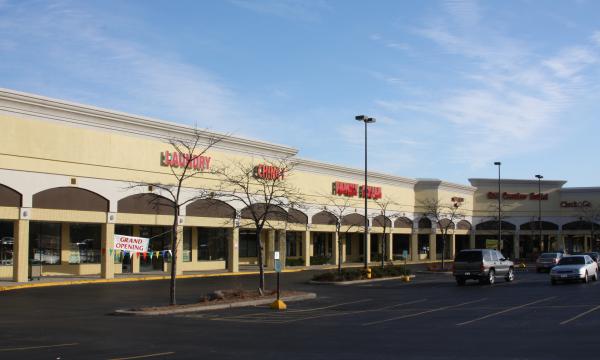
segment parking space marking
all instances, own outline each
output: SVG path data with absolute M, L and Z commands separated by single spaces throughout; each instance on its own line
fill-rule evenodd
M 560 323 L 560 325 L 564 325 L 577 319 L 588 314 L 597 310 L 600 309 L 600 305 L 599 305 L 595 307 L 582 313 L 575 316 Z
M 157 353 L 144 355 L 140 355 L 127 357 L 113 358 L 108 359 L 110 360 L 127 360 L 140 359 L 154 357 L 164 356 L 171 355 L 175 354 L 175 352 L 164 352 L 162 353 Z
M 496 312 L 487 315 L 471 320 L 456 324 L 457 326 L 461 326 L 473 323 L 482 320 L 489 318 L 509 312 L 523 308 L 532 305 L 546 301 L 556 298 L 556 296 L 552 296 L 552 297 L 545 298 L 517 306 L 512 307 Z
M 454 308 L 479 302 L 487 300 L 487 298 L 477 300 L 461 303 L 459 304 L 446 306 L 428 310 L 417 313 L 400 316 L 382 320 L 370 322 L 362 324 L 362 326 L 368 326 L 375 325 L 387 322 L 423 315 L 435 312 L 442 311 L 447 309 Z
M 4 348 L 0 348 L 0 352 L 16 351 L 31 350 L 39 349 L 54 348 L 60 347 L 75 346 L 80 344 L 78 343 L 66 343 L 64 344 L 47 345 L 35 346 L 24 347 Z

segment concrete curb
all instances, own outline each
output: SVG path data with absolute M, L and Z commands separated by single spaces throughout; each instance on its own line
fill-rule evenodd
M 149 311 L 142 311 L 126 309 L 119 309 L 114 312 L 115 315 L 128 316 L 154 316 L 178 314 L 187 313 L 209 311 L 234 308 L 256 306 L 270 304 L 276 300 L 276 296 L 270 297 L 258 300 L 251 300 L 231 303 L 210 305 L 199 305 L 176 309 Z M 316 293 L 307 293 L 303 294 L 284 297 L 280 298 L 284 301 L 290 302 L 314 299 L 317 297 Z
M 309 281 L 309 284 L 320 285 L 329 285 L 344 286 L 356 284 L 361 284 L 366 283 L 377 282 L 393 280 L 400 280 L 403 276 L 396 276 L 398 277 L 393 277 L 379 278 L 362 280 L 346 281 L 335 282 L 331 281 L 315 281 L 313 280 Z M 415 278 L 415 275 L 408 275 L 411 279 Z
M 415 271 L 415 273 L 424 274 L 438 274 L 447 275 L 451 275 L 454 274 L 450 271 L 438 272 L 440 271 Z
M 166 275 L 162 276 L 154 276 L 138 277 L 124 278 L 102 279 L 69 280 L 63 281 L 36 283 L 31 283 L 0 287 L 0 292 L 22 289 L 59 286 L 94 284 L 116 283 L 135 282 L 147 281 L 166 280 L 170 279 L 170 275 Z M 241 272 L 233 273 L 229 272 L 225 273 L 198 274 L 186 275 L 177 275 L 177 279 L 203 278 L 216 277 L 234 276 L 255 275 L 259 275 L 258 270 L 253 272 Z M 283 270 L 284 273 L 291 273 L 303 271 L 299 269 L 292 269 L 288 270 Z M 265 272 L 265 274 L 275 273 L 274 271 L 270 270 Z

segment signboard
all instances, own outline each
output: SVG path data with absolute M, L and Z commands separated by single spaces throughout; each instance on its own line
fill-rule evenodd
M 210 168 L 211 161 L 211 157 L 207 156 L 192 156 L 191 159 L 189 154 L 185 154 L 174 152 L 165 151 L 160 154 L 160 162 L 161 166 L 166 166 L 176 168 L 183 168 L 187 166 L 191 169 L 202 171 Z
M 278 180 L 284 178 L 284 170 L 276 166 L 268 165 L 264 164 L 260 164 L 255 166 L 253 171 L 253 175 L 255 178 L 269 180 Z
M 517 193 L 502 192 L 502 199 L 505 200 L 543 200 L 548 200 L 549 197 L 549 193 L 542 193 L 541 196 L 537 193 L 532 193 L 526 194 L 517 192 Z M 498 192 L 487 192 L 487 198 L 493 200 L 498 200 Z
M 149 238 L 133 237 L 132 236 L 120 235 L 114 234 L 114 250 L 120 250 L 130 252 L 134 252 L 143 253 L 148 251 Z
M 281 273 L 281 261 L 279 259 L 275 259 L 274 264 L 274 268 L 275 272 L 279 273 L 280 271 Z
M 498 240 L 494 239 L 486 239 L 485 245 L 486 247 L 486 249 L 497 249 L 498 247 Z
M 402 254 L 403 259 L 406 259 L 404 260 L 408 259 L 408 250 L 404 250 L 403 249 Z
M 377 199 L 382 198 L 382 192 L 381 187 L 369 186 L 365 187 L 364 185 L 358 185 L 358 184 L 336 181 L 332 183 L 332 194 L 335 195 L 342 196 L 353 197 L 358 195 L 360 198 Z

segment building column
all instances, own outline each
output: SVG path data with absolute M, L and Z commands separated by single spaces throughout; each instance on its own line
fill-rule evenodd
M 520 257 L 520 234 L 518 230 L 516 231 L 515 232 L 513 242 L 513 251 L 515 259 L 521 258 Z
M 18 282 L 27 282 L 29 277 L 29 220 L 19 220 L 14 222 L 13 235 L 14 239 L 13 246 L 13 281 Z
M 111 223 L 102 224 L 101 247 L 101 277 L 104 279 L 110 279 L 114 278 L 114 273 L 115 269 L 114 262 L 114 238 L 115 224 Z
M 286 240 L 287 235 L 286 230 L 278 230 L 277 233 L 279 246 L 278 250 L 280 254 L 280 258 L 281 268 L 284 269 L 286 264 L 287 241 Z
M 229 230 L 228 245 L 228 271 L 234 273 L 239 272 L 239 227 L 234 227 Z
M 132 273 L 139 273 L 140 271 L 140 253 L 132 253 L 134 252 L 130 253 L 131 265 Z M 135 237 L 139 237 L 140 235 L 140 226 L 138 225 L 133 225 L 133 230 L 132 228 L 133 236 Z
M 434 261 L 436 260 L 437 251 L 436 246 L 437 244 L 436 239 L 437 232 L 433 229 L 432 229 L 430 234 L 429 235 L 429 260 Z
M 366 244 L 365 255 L 367 260 L 367 264 L 371 262 L 371 233 L 369 232 L 367 232 L 366 237 Z
M 346 262 L 347 261 L 346 256 L 346 252 L 347 246 L 346 241 L 347 243 L 347 233 L 345 233 L 343 237 L 343 239 L 340 244 L 341 248 L 341 260 L 342 264 Z
M 338 265 L 340 260 L 339 253 L 340 246 L 339 241 L 339 236 L 338 232 L 334 232 L 333 234 L 333 238 L 332 245 L 333 245 L 332 252 L 332 259 L 333 265 Z
M 418 261 L 419 259 L 419 254 L 418 237 L 418 233 L 417 231 L 413 229 L 413 231 L 410 236 L 410 242 L 409 249 L 410 253 L 411 261 Z
M 475 249 L 476 245 L 476 234 L 474 230 L 475 229 L 471 229 L 469 236 L 469 248 L 471 249 Z
M 386 260 L 391 261 L 393 260 L 393 235 L 391 232 L 388 234 L 386 234 L 387 239 L 386 250 Z
M 275 247 L 274 248 L 275 238 L 275 230 L 271 229 L 269 229 L 268 231 L 267 229 L 267 234 L 266 238 L 264 242 L 264 247 L 265 251 L 264 255 L 265 263 L 265 267 L 269 269 L 273 269 L 273 265 L 274 261 L 273 258 L 274 254 L 273 254 Z
M 456 254 L 456 235 L 453 233 L 452 233 L 449 238 L 449 243 L 446 245 L 448 246 L 450 251 L 449 250 L 450 259 L 454 259 L 454 258 Z
M 310 230 L 306 230 L 303 234 L 302 239 L 302 250 L 304 258 L 304 266 L 309 268 L 310 264 Z

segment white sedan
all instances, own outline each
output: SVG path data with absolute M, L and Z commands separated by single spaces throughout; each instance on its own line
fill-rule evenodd
M 582 281 L 586 283 L 589 282 L 589 279 L 598 280 L 598 265 L 589 255 L 573 255 L 563 257 L 558 263 L 550 272 L 551 285 L 553 285 L 560 281 L 566 281 L 573 280 Z

